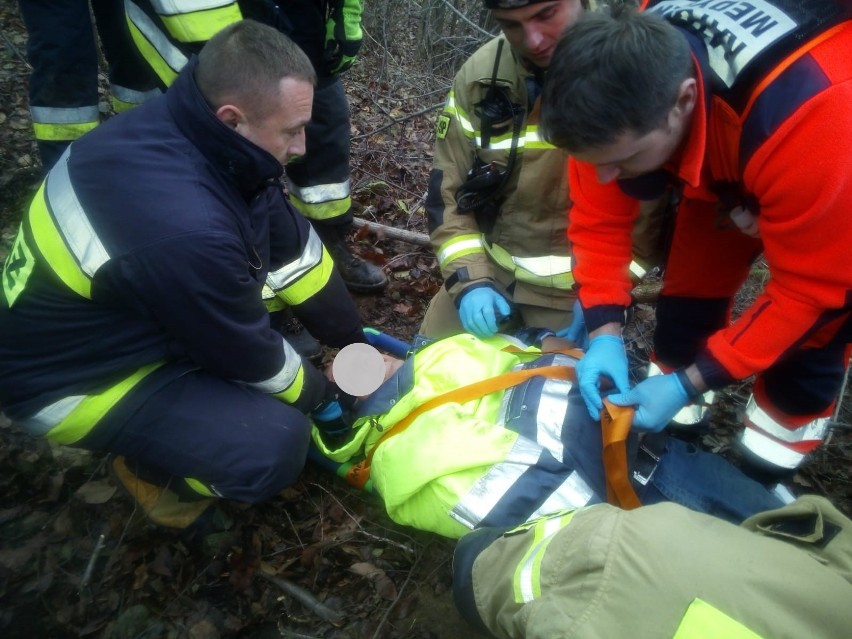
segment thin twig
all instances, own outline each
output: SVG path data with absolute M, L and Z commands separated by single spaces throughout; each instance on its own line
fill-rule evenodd
M 18 58 L 26 65 L 27 69 L 31 71 L 32 68 L 29 64 L 27 59 L 20 51 L 11 41 L 6 34 L 5 31 L 0 30 L 0 34 L 3 38 L 7 45 Z
M 364 138 L 369 137 L 394 126 L 403 122 L 428 113 L 443 107 L 446 102 L 442 102 L 435 104 L 414 113 L 409 114 L 401 118 L 394 119 L 388 124 L 381 126 L 376 129 L 353 137 L 352 141 L 358 140 Z
M 105 535 L 101 533 L 94 548 L 80 583 L 81 588 L 87 587 L 91 579 L 91 578 L 95 564 L 100 554 L 105 546 Z
M 414 572 L 424 554 L 428 551 L 429 544 L 427 544 L 416 558 L 407 575 L 405 580 L 399 589 L 395 598 L 386 609 L 383 614 L 372 636 L 372 639 L 377 639 L 380 635 L 381 630 L 388 618 L 390 613 L 400 600 L 405 589 L 411 580 Z

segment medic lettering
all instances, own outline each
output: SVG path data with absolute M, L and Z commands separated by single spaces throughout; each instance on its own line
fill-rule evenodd
M 648 10 L 667 18 L 671 22 L 692 31 L 706 42 L 711 67 L 722 82 L 728 87 L 732 86 L 738 75 L 757 55 L 797 27 L 796 21 L 774 4 L 766 0 L 663 0 Z

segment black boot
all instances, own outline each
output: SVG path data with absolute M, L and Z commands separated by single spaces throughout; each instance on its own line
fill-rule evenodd
M 322 358 L 322 346 L 296 318 L 290 309 L 286 309 L 270 315 L 271 328 L 281 333 L 290 345 L 304 358 L 315 362 Z
M 328 238 L 324 237 L 323 241 L 330 254 L 348 289 L 353 292 L 360 293 L 376 293 L 381 291 L 388 285 L 388 279 L 382 269 L 377 266 L 362 259 L 351 252 L 342 238 L 336 235 L 326 234 L 332 236 Z

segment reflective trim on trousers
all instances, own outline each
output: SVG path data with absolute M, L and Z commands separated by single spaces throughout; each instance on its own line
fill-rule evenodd
M 350 196 L 350 180 L 348 179 L 343 182 L 308 186 L 298 186 L 288 179 L 288 189 L 291 196 L 306 204 L 319 204 L 347 198 Z
M 824 439 L 828 426 L 828 417 L 817 418 L 800 426 L 791 428 L 784 425 L 773 418 L 758 405 L 753 394 L 749 399 L 745 414 L 746 423 L 753 426 L 778 440 L 791 444 L 796 444 L 811 441 L 818 442 Z
M 100 116 L 99 110 L 97 105 L 89 105 L 91 106 L 73 107 L 66 108 L 58 107 L 32 106 L 30 109 L 33 124 L 86 124 L 99 122 Z
M 806 455 L 793 449 L 747 425 L 740 437 L 740 442 L 743 447 L 762 459 L 778 467 L 791 470 L 797 468 Z

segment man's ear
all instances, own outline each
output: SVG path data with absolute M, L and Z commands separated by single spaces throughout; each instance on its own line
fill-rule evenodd
M 695 108 L 698 97 L 698 91 L 697 80 L 692 77 L 684 79 L 679 88 L 677 98 L 670 115 L 680 120 L 682 120 L 690 116 Z
M 246 123 L 247 120 L 244 112 L 238 107 L 229 103 L 218 108 L 215 113 L 216 117 L 227 126 L 232 129 L 236 129 L 238 125 Z

